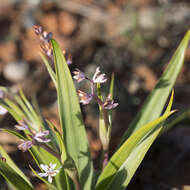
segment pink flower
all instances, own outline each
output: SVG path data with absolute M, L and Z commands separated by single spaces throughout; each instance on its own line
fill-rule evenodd
M 19 145 L 18 144 L 18 149 L 24 152 L 25 152 L 30 148 L 32 147 L 33 143 L 34 142 L 27 140 L 29 141 L 26 141 L 22 139 L 21 140 L 22 143 Z
M 103 108 L 106 109 L 113 109 L 119 105 L 118 103 L 114 103 L 114 100 L 111 99 L 111 96 L 113 95 L 109 94 L 106 99 L 104 103 L 103 104 Z
M 51 57 L 53 55 L 53 51 L 51 43 L 43 43 L 41 46 L 41 48 L 45 54 L 49 57 Z
M 105 78 L 105 74 L 104 73 L 102 74 L 99 73 L 101 72 L 99 67 L 97 67 L 94 75 L 93 76 L 92 82 L 93 81 L 95 83 L 103 83 L 107 81 L 107 78 Z
M 40 26 L 34 26 L 34 28 L 35 34 L 39 36 L 41 40 L 45 42 L 49 42 L 52 38 L 52 34 L 50 31 L 49 33 L 43 30 L 44 29 Z
M 88 104 L 90 104 L 88 103 L 92 100 L 93 96 L 92 94 L 88 94 L 79 90 L 77 92 L 80 98 L 80 103 L 85 104 L 83 105 Z
M 66 57 L 66 61 L 68 65 L 71 65 L 72 63 L 72 55 L 70 54 Z
M 78 83 L 84 80 L 85 78 L 85 74 L 78 69 L 76 67 L 75 71 L 73 71 L 74 76 L 73 77 Z
M 6 158 L 4 157 L 0 154 L 0 159 L 2 162 L 6 162 Z
M 26 130 L 28 130 L 28 126 L 23 122 L 25 121 L 19 121 L 18 124 L 20 125 L 15 125 L 15 127 L 16 129 L 21 131 Z
M 46 138 L 46 135 L 47 137 L 49 135 L 49 131 L 47 130 L 45 131 L 41 131 L 41 129 L 38 133 L 37 131 L 33 137 L 34 140 L 41 143 L 47 143 L 51 141 L 51 140 Z

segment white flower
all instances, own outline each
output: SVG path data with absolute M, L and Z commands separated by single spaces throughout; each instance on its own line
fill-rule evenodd
M 94 75 L 92 80 L 93 80 L 94 83 L 103 83 L 107 81 L 107 78 L 105 78 L 105 74 L 104 73 L 102 74 L 99 73 L 101 72 L 99 67 L 97 67 Z
M 8 112 L 4 107 L 0 106 L 0 115 L 3 115 L 7 113 Z
M 41 167 L 44 172 L 45 173 L 39 173 L 37 174 L 41 177 L 48 177 L 48 180 L 51 184 L 52 182 L 52 177 L 56 176 L 59 171 L 59 169 L 56 169 L 55 171 L 56 164 L 49 163 L 51 164 L 48 165 L 40 164 Z

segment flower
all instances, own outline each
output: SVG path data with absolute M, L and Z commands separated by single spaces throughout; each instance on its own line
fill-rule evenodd
M 34 142 L 27 140 L 29 141 L 26 141 L 22 139 L 21 140 L 22 143 L 18 146 L 18 149 L 24 152 L 25 152 L 30 148 L 31 148 L 34 143 Z
M 88 94 L 79 90 L 77 91 L 79 98 L 80 96 L 80 103 L 85 104 L 83 105 L 88 104 L 90 104 L 88 103 L 92 100 L 93 96 L 92 94 Z
M 19 121 L 18 124 L 20 125 L 15 125 L 15 127 L 16 129 L 21 131 L 26 130 L 28 130 L 28 126 L 23 122 L 25 121 Z
M 66 59 L 66 61 L 68 65 L 72 64 L 72 56 L 73 55 L 69 54 Z
M 0 159 L 2 162 L 6 162 L 6 158 L 4 157 L 0 154 Z
M 113 101 L 111 97 L 113 95 L 109 94 L 106 99 L 104 103 L 103 104 L 103 108 L 106 109 L 113 109 L 119 105 L 118 103 L 114 103 L 114 99 Z
M 47 130 L 43 131 L 41 129 L 38 133 L 37 131 L 33 137 L 33 140 L 41 143 L 46 143 L 51 141 L 51 140 L 46 138 L 46 136 L 50 135 L 49 134 L 49 131 Z
M 3 115 L 7 113 L 8 112 L 4 107 L 0 105 L 0 115 Z
M 107 81 L 107 78 L 105 78 L 105 74 L 104 73 L 102 74 L 99 73 L 101 72 L 99 67 L 97 67 L 94 76 L 93 74 L 93 79 L 92 79 L 94 83 L 103 83 Z
M 35 34 L 39 36 L 41 40 L 45 42 L 49 42 L 52 38 L 52 36 L 53 36 L 51 32 L 48 33 L 46 30 L 45 32 L 41 26 L 34 26 L 34 28 Z
M 85 74 L 78 69 L 76 67 L 75 71 L 73 71 L 74 76 L 72 77 L 76 80 L 77 80 L 78 83 L 84 80 L 85 78 Z
M 53 55 L 53 51 L 51 43 L 43 43 L 41 46 L 41 48 L 45 54 L 49 57 L 51 57 Z
M 51 164 L 47 165 L 41 164 L 40 165 L 43 171 L 46 171 L 42 173 L 38 173 L 39 176 L 42 177 L 48 177 L 48 180 L 51 184 L 52 182 L 52 177 L 56 176 L 59 171 L 59 169 L 56 169 L 55 171 L 56 164 L 49 163 Z

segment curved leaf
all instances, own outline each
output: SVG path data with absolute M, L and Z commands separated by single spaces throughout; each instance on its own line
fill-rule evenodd
M 68 156 L 74 160 L 79 176 L 82 188 L 87 190 L 91 189 L 92 175 L 92 162 L 90 157 L 90 153 L 85 129 L 84 127 L 79 104 L 78 99 L 70 71 L 63 55 L 62 51 L 58 45 L 55 40 L 51 40 L 52 48 L 53 46 L 54 61 L 56 73 L 57 89 L 58 102 L 58 106 L 60 118 L 60 122 L 62 127 L 64 138 L 66 149 Z
M 23 173 L 16 165 L 8 155 L 5 151 L 1 145 L 0 147 L 0 154 L 4 157 L 6 158 L 6 162 L 4 162 L 0 161 L 0 175 L 2 175 L 8 182 L 9 183 L 15 188 L 19 190 L 21 189 L 30 190 L 34 190 L 32 186 L 32 185 L 28 179 Z
M 98 190 L 104 190 L 108 189 L 113 180 L 116 175 L 121 175 L 122 172 L 123 179 L 127 179 L 129 174 L 128 170 L 125 169 L 121 170 L 122 165 L 126 162 L 126 159 L 131 155 L 129 154 L 133 154 L 133 151 L 137 145 L 144 142 L 148 137 L 152 135 L 151 133 L 152 131 L 160 128 L 160 124 L 169 116 L 174 112 L 168 112 L 170 113 L 165 113 L 164 115 L 157 119 L 151 122 L 139 129 L 131 136 L 126 141 L 112 157 L 108 164 L 103 171 L 100 176 L 97 183 L 96 188 Z M 139 164 L 136 161 L 135 165 L 138 167 Z M 129 167 L 130 168 L 131 167 L 130 163 L 128 161 Z M 117 188 L 120 189 L 119 186 L 119 182 Z M 148 147 L 148 143 L 144 146 L 146 147 L 147 144 Z
M 190 39 L 190 31 L 189 29 L 177 49 L 166 69 L 162 75 L 160 79 L 157 84 L 148 97 L 140 110 L 135 118 L 130 125 L 128 129 L 122 138 L 120 146 L 134 131 L 135 131 L 145 124 L 159 117 L 163 109 L 171 90 L 173 87 L 175 83 L 177 77 L 182 67 L 184 61 L 185 53 L 188 44 Z

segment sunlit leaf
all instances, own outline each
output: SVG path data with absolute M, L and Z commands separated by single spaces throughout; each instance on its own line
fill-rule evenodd
M 80 108 L 79 104 L 78 99 L 74 85 L 68 66 L 63 55 L 62 51 L 58 45 L 55 40 L 50 40 L 53 48 L 54 59 L 56 74 L 57 87 L 58 105 L 59 113 L 60 117 L 60 121 L 62 128 L 67 153 L 74 161 L 78 172 L 81 185 L 84 189 L 88 190 L 91 188 L 92 174 L 92 165 L 87 138 L 83 122 Z

